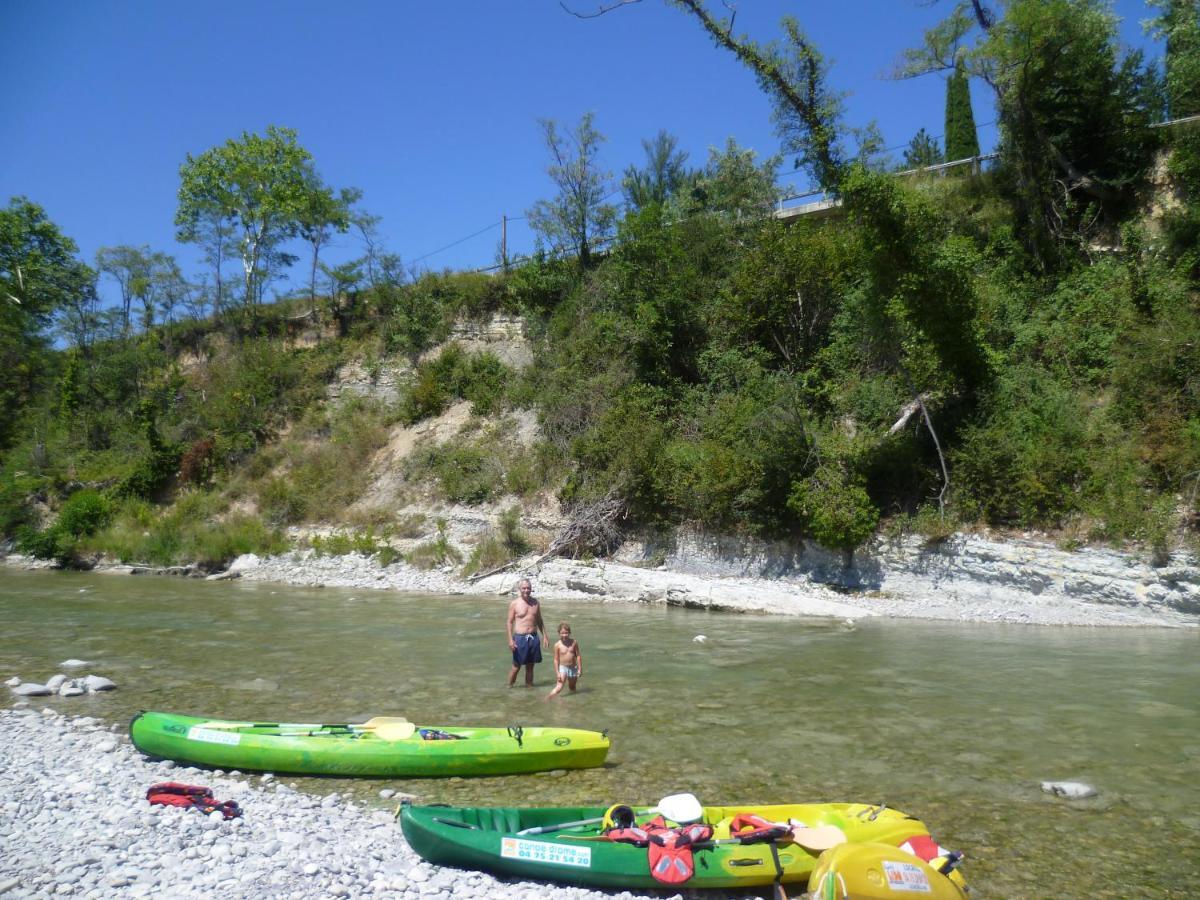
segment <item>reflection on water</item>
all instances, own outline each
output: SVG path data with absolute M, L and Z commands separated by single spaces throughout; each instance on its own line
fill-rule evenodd
M 965 850 L 978 897 L 1177 896 L 1200 895 L 1200 635 L 1193 631 L 1066 629 L 900 622 L 828 623 L 623 604 L 547 603 L 547 625 L 568 618 L 585 654 L 579 694 L 544 703 L 552 683 L 549 663 L 539 667 L 537 690 L 506 689 L 505 599 L 434 597 L 114 576 L 0 571 L 0 676 L 44 681 L 70 656 L 95 661 L 87 670 L 114 679 L 120 689 L 112 694 L 50 701 L 55 708 L 120 721 L 142 707 L 255 720 L 341 721 L 400 714 L 426 725 L 539 724 L 608 729 L 614 741 L 608 766 L 595 770 L 490 779 L 383 781 L 300 780 L 308 790 L 352 792 L 375 801 L 386 785 L 433 802 L 531 805 L 643 803 L 686 789 L 711 802 L 831 800 L 882 801 L 926 819 L 943 844 Z M 1101 790 L 1097 799 L 1069 804 L 1040 792 L 1040 780 L 1085 780 Z

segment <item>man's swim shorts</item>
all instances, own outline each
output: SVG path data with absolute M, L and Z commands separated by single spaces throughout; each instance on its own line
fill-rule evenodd
M 513 640 L 515 647 L 512 654 L 513 664 L 517 666 L 533 663 L 540 663 L 542 659 L 540 642 L 537 632 L 530 634 L 513 634 Z

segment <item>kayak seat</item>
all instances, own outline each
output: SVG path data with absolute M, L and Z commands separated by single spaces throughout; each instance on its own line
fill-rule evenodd
M 714 830 L 714 839 L 719 840 L 731 838 L 731 824 L 733 820 L 734 816 L 729 816 L 721 819 L 713 826 Z
M 518 810 L 514 808 L 505 808 L 497 807 L 485 811 L 491 815 L 481 815 L 480 825 L 483 829 L 509 833 L 519 831 L 522 827 L 520 820 Z

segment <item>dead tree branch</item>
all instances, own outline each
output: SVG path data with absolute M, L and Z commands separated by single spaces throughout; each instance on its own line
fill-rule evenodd
M 552 542 L 549 548 L 534 564 L 538 565 L 553 557 L 563 555 L 578 556 L 587 553 L 598 555 L 608 555 L 620 545 L 623 537 L 619 522 L 627 516 L 628 508 L 626 500 L 614 491 L 598 501 L 580 507 L 566 527 Z

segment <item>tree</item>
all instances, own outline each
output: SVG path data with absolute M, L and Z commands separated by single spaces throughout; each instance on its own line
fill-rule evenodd
M 222 213 L 215 205 L 205 204 L 198 209 L 195 216 L 179 233 L 180 240 L 195 244 L 201 249 L 205 261 L 211 268 L 213 279 L 208 293 L 213 315 L 218 317 L 230 304 L 230 290 L 225 280 L 225 263 L 236 253 L 237 237 L 237 227 L 225 218 Z
M 661 129 L 653 140 L 641 140 L 646 156 L 645 166 L 640 169 L 635 166 L 628 166 L 621 183 L 627 204 L 635 211 L 653 203 L 662 205 L 685 186 L 692 179 L 686 167 L 687 153 L 678 149 L 678 138 Z
M 175 258 L 160 251 L 152 251 L 145 245 L 138 247 L 122 245 L 114 247 L 102 247 L 97 252 L 96 261 L 98 271 L 113 278 L 119 286 L 122 305 L 122 333 L 127 335 L 132 327 L 132 308 L 135 300 L 141 307 L 141 327 L 144 332 L 153 326 L 159 312 L 167 322 L 173 317 L 174 310 L 184 301 L 189 288 Z
M 945 132 L 946 160 L 953 161 L 979 156 L 980 148 L 972 109 L 968 77 L 960 64 L 956 65 L 947 82 L 945 117 Z
M 527 213 L 531 228 L 558 254 L 574 252 L 584 268 L 590 264 L 592 250 L 596 241 L 609 235 L 616 219 L 616 208 L 605 202 L 609 194 L 609 173 L 601 169 L 597 158 L 600 146 L 606 138 L 593 127 L 594 114 L 590 112 L 584 114 L 575 130 L 560 132 L 555 120 L 541 120 L 544 137 L 552 159 L 547 171 L 558 190 L 558 195 L 552 200 L 539 200 Z
M 296 235 L 312 190 L 311 155 L 297 143 L 295 130 L 270 126 L 264 136 L 244 132 L 240 141 L 232 139 L 195 157 L 189 154 L 180 170 L 179 204 L 175 220 L 181 241 L 200 243 L 204 224 L 226 223 L 237 227 L 244 275 L 244 303 L 250 308 L 261 302 L 263 290 L 270 277 L 295 259 L 281 248 L 283 243 Z
M 1154 0 L 1151 5 L 1159 7 L 1160 15 L 1150 23 L 1151 30 L 1166 41 L 1165 96 L 1169 116 L 1174 119 L 1200 114 L 1200 0 Z M 1187 199 L 1185 204 L 1167 214 L 1164 222 L 1169 252 L 1174 257 L 1183 260 L 1195 279 L 1200 281 L 1200 129 L 1194 121 L 1173 127 L 1169 136 L 1170 154 L 1168 165 L 1171 177 Z
M 43 356 L 47 349 L 47 332 L 55 314 L 64 309 L 87 308 L 93 295 L 94 273 L 76 258 L 77 246 L 71 239 L 64 236 L 40 206 L 23 197 L 13 197 L 6 208 L 0 209 L 0 408 L 5 412 L 0 418 L 0 447 L 7 446 L 13 436 L 19 414 L 34 392 Z
M 982 78 L 995 91 L 999 116 L 1001 167 L 1024 245 L 1039 268 L 1051 267 L 1065 245 L 1087 246 L 1097 223 L 1114 221 L 1131 200 L 1131 188 L 1142 180 L 1149 166 L 1155 138 L 1147 128 L 1160 102 L 1152 68 L 1144 66 L 1140 52 L 1120 53 L 1114 16 L 1102 0 L 1008 0 L 999 19 L 977 1 L 957 6 L 948 18 L 925 34 L 923 46 L 907 52 L 902 77 L 960 68 L 969 76 Z M 958 46 L 973 32 L 978 35 L 974 47 Z
M 935 165 L 945 161 L 935 139 L 922 127 L 910 142 L 904 153 L 904 167 L 907 169 L 922 168 Z
M 796 154 L 796 167 L 808 167 L 817 181 L 825 189 L 834 189 L 845 173 L 846 161 L 840 142 L 843 96 L 829 90 L 827 83 L 828 64 L 792 16 L 781 20 L 786 42 L 761 45 L 746 36 L 734 36 L 732 16 L 721 22 L 711 16 L 702 0 L 672 0 L 672 4 L 696 17 L 716 43 L 729 50 L 753 72 L 763 90 L 772 100 L 777 131 L 787 152 Z
M 315 171 L 310 171 L 308 189 L 297 220 L 299 235 L 308 243 L 312 250 L 310 273 L 310 303 L 315 310 L 316 298 L 316 279 L 319 266 L 319 253 L 330 241 L 335 231 L 343 233 L 349 229 L 351 222 L 350 208 L 363 196 L 361 190 L 354 188 L 342 189 L 336 196 L 332 189 L 325 185 Z
M 770 213 L 780 194 L 775 184 L 780 157 L 770 157 L 759 166 L 755 151 L 740 147 L 731 137 L 722 149 L 710 148 L 708 161 L 705 167 L 695 175 L 689 196 L 684 202 L 686 212 L 706 211 L 719 213 L 734 220 L 749 219 L 757 220 Z

